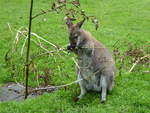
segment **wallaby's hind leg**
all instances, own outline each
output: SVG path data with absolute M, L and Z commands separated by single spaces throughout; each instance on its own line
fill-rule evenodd
M 112 90 L 112 86 L 113 88 L 112 84 L 109 84 L 108 88 L 108 92 L 109 94 Z
M 109 76 L 108 77 L 108 92 L 111 92 L 113 87 L 114 75 L 114 73 Z
M 84 80 L 83 80 L 79 82 L 80 88 L 81 91 L 79 97 L 78 95 L 78 99 L 80 99 L 85 95 L 87 91 L 85 87 Z
M 101 82 L 100 80 L 101 84 L 101 103 L 105 103 L 106 102 L 107 90 L 107 81 L 106 76 L 102 75 L 101 78 Z
M 82 98 L 87 92 L 86 88 L 85 87 L 85 83 L 84 82 L 86 81 L 83 80 L 79 82 L 80 90 L 80 95 L 75 98 L 74 99 L 75 103 L 76 102 Z

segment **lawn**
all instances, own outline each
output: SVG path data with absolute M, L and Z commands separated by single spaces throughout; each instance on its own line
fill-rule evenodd
M 69 86 L 68 88 L 63 88 L 59 90 L 52 93 L 48 93 L 41 96 L 35 98 L 31 98 L 24 101 L 14 102 L 0 102 L 0 113 L 150 113 L 150 73 L 142 73 L 143 70 L 148 70 L 148 68 L 142 67 L 137 66 L 140 72 L 127 73 L 128 69 L 133 65 L 129 64 L 128 63 L 127 68 L 123 69 L 121 77 L 117 72 L 115 80 L 115 85 L 112 93 L 108 96 L 107 103 L 104 105 L 100 103 L 100 94 L 92 92 L 87 94 L 83 99 L 75 103 L 72 99 L 80 94 L 80 90 L 77 84 Z M 150 13 L 149 15 L 150 7 L 149 8 L 150 0 L 106 0 L 108 1 L 100 0 L 81 0 L 81 6 L 88 14 L 95 15 L 100 22 L 100 28 L 96 31 L 94 25 L 90 22 L 85 22 L 83 28 L 91 32 L 94 36 L 108 47 L 110 51 L 113 51 L 113 45 L 119 40 L 118 48 L 123 52 L 126 48 L 125 43 L 129 42 L 135 44 L 140 47 L 144 46 L 148 48 L 148 43 L 150 40 Z M 12 58 L 11 61 L 6 64 L 5 59 L 6 54 L 10 48 L 14 45 L 14 42 L 16 34 L 16 30 L 22 27 L 28 27 L 28 15 L 30 3 L 30 0 L 0 0 L 0 35 L 1 39 L 0 44 L 0 85 L 4 84 L 8 82 L 19 82 L 23 84 L 25 78 L 24 76 L 24 72 L 22 72 L 24 66 L 25 52 L 25 48 L 22 57 L 21 54 L 21 49 L 24 39 L 20 39 L 18 44 L 16 53 L 9 54 L 9 58 Z M 37 83 L 34 71 L 35 67 L 39 75 L 44 75 L 46 69 L 50 69 L 50 74 L 48 84 L 55 85 L 60 85 L 69 83 L 76 80 L 76 75 L 74 65 L 72 58 L 75 58 L 75 55 L 71 53 L 66 53 L 61 52 L 53 54 L 54 56 L 46 56 L 39 57 L 33 60 L 31 70 L 34 70 L 30 74 L 30 78 L 29 83 L 30 87 L 37 87 Z M 33 20 L 33 27 L 32 31 L 42 37 L 56 45 L 60 47 L 66 47 L 68 43 L 68 35 L 67 28 L 63 20 L 63 14 L 50 13 L 38 17 Z M 40 9 L 45 9 L 49 8 L 51 3 L 56 0 L 36 0 L 34 4 L 34 9 L 33 14 L 36 14 L 42 10 Z M 44 52 L 33 42 L 31 42 L 31 57 L 39 53 Z M 44 47 L 48 50 L 53 50 L 55 49 L 51 46 L 45 43 Z M 42 77 L 38 79 L 40 84 L 44 84 Z M 11 68 L 14 63 L 14 69 Z M 36 38 L 32 37 L 34 39 Z

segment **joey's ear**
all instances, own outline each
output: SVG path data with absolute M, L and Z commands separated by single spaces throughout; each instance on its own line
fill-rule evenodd
M 83 20 L 78 23 L 77 24 L 78 27 L 81 28 L 85 20 L 84 18 Z

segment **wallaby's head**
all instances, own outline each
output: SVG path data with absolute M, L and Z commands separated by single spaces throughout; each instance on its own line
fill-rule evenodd
M 73 24 L 71 19 L 67 19 L 66 21 L 67 27 L 68 25 L 69 37 L 70 45 L 68 47 L 69 50 L 72 50 L 79 47 L 80 43 L 80 41 L 81 43 L 83 39 L 82 34 L 83 30 L 81 28 L 85 20 L 85 19 L 76 24 Z

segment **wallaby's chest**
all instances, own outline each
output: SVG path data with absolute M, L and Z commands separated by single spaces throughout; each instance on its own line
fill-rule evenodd
M 90 69 L 92 62 L 92 57 L 87 54 L 86 52 L 83 52 L 79 54 L 78 57 L 78 63 L 81 68 L 84 67 L 82 68 Z
M 92 59 L 89 55 L 85 54 L 82 54 L 78 59 L 78 64 L 80 68 L 79 71 L 80 69 L 80 73 L 84 79 L 92 81 L 95 81 L 96 78 L 93 70 L 93 66 L 92 63 L 93 63 Z

